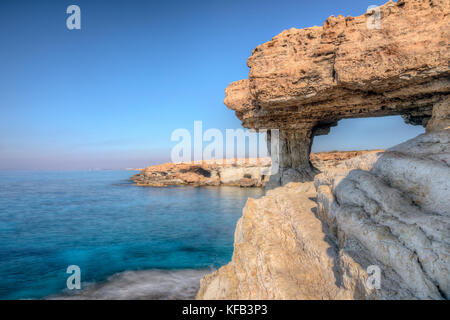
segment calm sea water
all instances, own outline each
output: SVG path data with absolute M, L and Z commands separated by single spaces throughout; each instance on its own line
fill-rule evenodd
M 260 197 L 264 190 L 229 187 L 186 187 L 150 188 L 134 186 L 128 179 L 134 173 L 129 171 L 51 172 L 0 171 L 0 299 L 18 299 L 52 297 L 99 298 L 191 298 L 198 288 L 198 280 L 203 274 L 228 262 L 232 256 L 234 228 L 248 197 Z M 69 265 L 78 265 L 81 269 L 82 291 L 67 291 L 66 286 L 67 275 L 66 270 Z

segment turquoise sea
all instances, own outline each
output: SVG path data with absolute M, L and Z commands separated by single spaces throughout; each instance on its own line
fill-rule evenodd
M 201 276 L 225 264 L 231 259 L 235 226 L 248 197 L 261 197 L 263 189 L 249 189 L 233 187 L 174 187 L 164 188 L 136 187 L 129 179 L 133 171 L 0 171 L 0 299 L 72 298 L 169 299 L 193 298 L 197 290 Z M 66 270 L 69 265 L 78 265 L 81 271 L 81 290 L 68 290 L 66 286 L 67 275 Z

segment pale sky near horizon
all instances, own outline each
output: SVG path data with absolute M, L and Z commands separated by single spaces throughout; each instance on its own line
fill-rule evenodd
M 144 166 L 170 160 L 170 150 L 177 143 L 171 141 L 171 133 L 177 128 L 192 130 L 194 121 L 202 120 L 204 128 L 232 129 L 241 128 L 240 122 L 223 103 L 224 90 L 230 82 L 248 77 L 247 59 L 256 46 L 267 41 L 285 29 L 322 25 L 329 15 L 362 15 L 369 5 L 380 5 L 387 1 L 362 0 L 358 1 L 343 0 L 305 1 L 282 0 L 174 1 L 109 1 L 91 0 L 59 1 L 1 0 L 0 5 L 0 130 L 0 169 L 46 169 L 64 170 L 98 168 L 113 169 Z M 313 151 L 386 148 L 411 138 L 424 131 L 422 127 L 406 125 L 400 117 L 343 120 L 326 136 L 315 137 Z M 76 3 L 81 9 L 81 30 L 68 30 L 66 26 L 66 7 Z

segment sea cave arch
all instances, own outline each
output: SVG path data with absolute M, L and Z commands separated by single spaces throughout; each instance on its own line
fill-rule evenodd
M 358 149 L 385 149 L 414 137 L 434 127 L 436 122 L 432 116 L 439 110 L 448 108 L 448 96 L 429 108 L 417 110 L 406 109 L 400 109 L 395 112 L 390 109 L 379 108 L 374 112 L 359 109 L 361 116 L 355 115 L 336 117 L 332 120 L 307 119 L 309 121 L 301 121 L 302 119 L 291 120 L 291 126 L 279 125 L 279 151 L 278 156 L 279 172 L 273 175 L 267 185 L 269 189 L 292 182 L 298 182 L 311 181 L 319 171 L 312 164 L 310 160 L 311 151 L 324 151 Z M 351 145 L 351 143 L 344 147 L 342 144 L 331 147 L 319 146 L 327 140 L 336 138 L 334 134 L 329 135 L 332 128 L 342 135 L 342 131 L 347 132 L 347 138 L 342 141 L 358 141 L 359 145 Z M 272 144 L 272 137 L 268 135 L 267 140 L 268 144 Z M 315 139 L 318 147 L 312 148 Z M 372 141 L 368 141 L 367 136 L 372 136 Z M 363 140 L 366 134 L 366 141 Z M 275 159 L 272 154 L 272 161 Z M 337 127 L 339 121 L 341 125 Z
M 410 139 L 425 132 L 425 128 L 420 125 L 412 125 L 405 122 L 401 116 L 387 116 L 383 117 L 341 119 L 336 126 L 330 128 L 330 132 L 326 135 L 320 135 L 313 138 L 311 149 L 311 153 L 339 151 L 357 151 L 381 149 L 386 149 Z
M 346 119 L 340 120 L 336 126 L 332 127 L 327 135 L 313 136 L 310 157 L 310 162 L 314 171 L 323 171 L 330 167 L 334 167 L 340 163 L 351 158 L 375 151 L 383 151 L 396 145 L 414 138 L 419 135 L 425 133 L 425 128 L 420 125 L 415 125 L 407 124 L 401 116 L 388 116 L 381 117 Z

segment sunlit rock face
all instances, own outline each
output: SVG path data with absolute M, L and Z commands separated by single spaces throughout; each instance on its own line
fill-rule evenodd
M 232 83 L 226 90 L 225 104 L 236 112 L 244 127 L 255 129 L 280 129 L 281 172 L 270 181 L 274 186 L 294 181 L 310 181 L 316 172 L 309 161 L 310 146 L 315 135 L 327 134 L 330 127 L 336 125 L 338 120 L 346 118 L 373 117 L 393 115 L 401 115 L 407 123 L 426 126 L 431 116 L 433 107 L 448 96 L 450 89 L 450 72 L 449 68 L 450 54 L 450 2 L 443 0 L 424 1 L 420 0 L 411 0 L 387 3 L 379 8 L 379 29 L 371 23 L 378 17 L 378 13 L 369 13 L 356 17 L 331 16 L 321 27 L 286 30 L 268 42 L 256 47 L 247 63 L 250 68 L 249 78 Z
M 259 199 L 249 199 L 236 228 L 232 262 L 202 279 L 197 299 L 450 299 L 450 158 L 449 37 L 450 1 L 397 1 L 380 6 L 381 29 L 367 29 L 368 14 L 356 18 L 332 17 L 321 27 L 286 31 L 255 50 L 248 63 L 251 69 L 249 79 L 229 85 L 225 102 L 249 128 L 280 128 L 281 171 L 268 184 L 275 188 Z M 426 133 L 382 152 L 376 151 L 364 153 L 336 165 L 324 167 L 318 175 L 309 161 L 309 148 L 314 135 L 326 133 L 330 125 L 343 118 L 395 115 L 402 115 L 407 123 L 426 125 Z M 380 271 L 378 286 L 373 283 L 374 269 Z
M 424 134 L 383 152 L 373 151 L 350 159 L 334 167 L 324 168 L 323 172 L 315 176 L 314 182 L 290 183 L 267 192 L 266 196 L 259 199 L 249 199 L 236 228 L 232 261 L 215 272 L 203 278 L 197 298 L 202 299 L 450 299 L 450 133 L 446 130 Z M 370 266 L 380 269 L 380 287 L 371 287 L 368 283 Z

